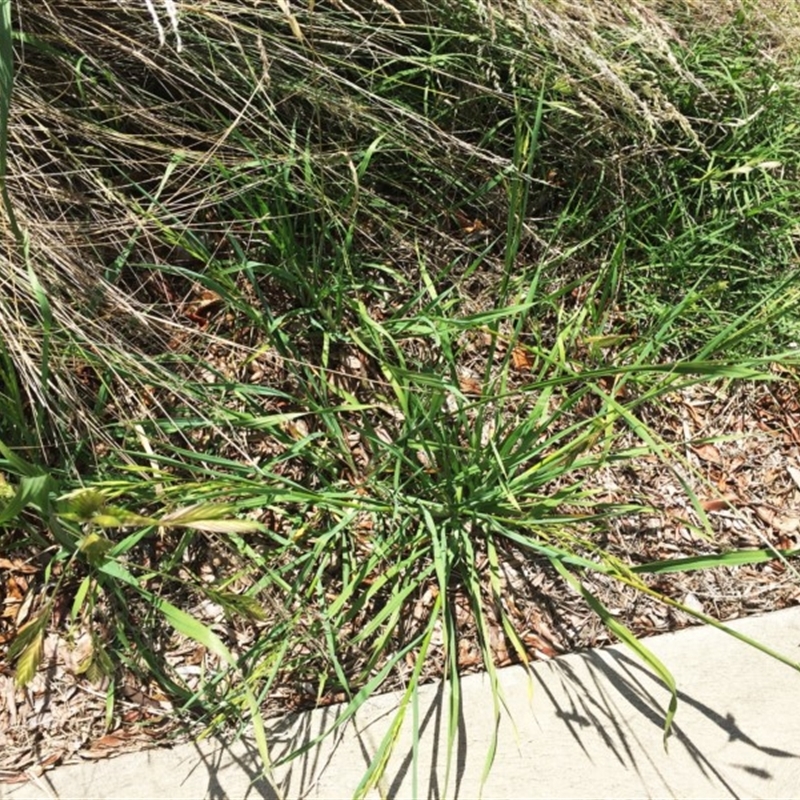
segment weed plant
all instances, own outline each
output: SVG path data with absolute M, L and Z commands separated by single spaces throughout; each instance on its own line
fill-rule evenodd
M 532 658 L 504 607 L 501 563 L 510 547 L 549 564 L 673 691 L 664 726 L 668 732 L 678 697 L 670 672 L 595 594 L 589 576 L 600 573 L 718 627 L 723 625 L 651 587 L 650 575 L 791 557 L 767 548 L 635 565 L 604 551 L 599 533 L 614 515 L 649 510 L 647 497 L 599 505 L 586 475 L 654 455 L 670 468 L 682 462 L 679 448 L 651 420 L 690 384 L 796 380 L 800 284 L 797 277 L 799 16 L 776 3 L 658 4 L 458 0 L 249 5 L 216 0 L 179 9 L 180 48 L 164 5 L 161 46 L 145 4 L 3 0 L 0 39 L 0 185 L 4 209 L 0 280 L 0 467 L 4 473 L 1 549 L 43 569 L 34 609 L 10 649 L 22 684 L 35 673 L 57 599 L 71 609 L 61 624 L 92 631 L 94 646 L 85 668 L 90 677 L 119 675 L 120 665 L 154 677 L 178 706 L 212 724 L 275 709 L 283 684 L 311 684 L 310 697 L 344 700 L 335 728 L 350 718 L 369 695 L 404 678 L 399 715 L 360 787 L 365 791 L 379 779 L 402 718 L 424 678 L 446 677 L 453 710 L 459 703 L 457 596 L 466 596 L 500 714 L 501 701 L 490 643 L 490 607 L 519 662 Z M 192 685 L 164 659 L 164 624 L 204 646 L 209 670 Z M 246 644 L 223 641 L 200 611 L 204 599 L 214 605 Z M 685 486 L 704 533 L 714 535 L 695 492 Z

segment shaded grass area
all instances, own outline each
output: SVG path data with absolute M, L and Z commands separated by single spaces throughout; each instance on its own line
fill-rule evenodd
M 162 48 L 145 9 L 89 2 L 5 5 L 2 61 L 8 86 L 13 52 L 14 94 L 0 115 L 9 139 L 2 179 L 21 234 L 3 224 L 0 379 L 3 551 L 43 571 L 3 634 L 23 681 L 35 675 L 46 631 L 89 632 L 92 643 L 83 667 L 114 696 L 121 667 L 155 679 L 175 704 L 210 722 L 316 701 L 345 700 L 340 723 L 380 687 L 406 685 L 406 704 L 422 679 L 447 676 L 457 706 L 462 600 L 485 668 L 494 682 L 493 641 L 501 630 L 515 661 L 536 657 L 504 606 L 503 564 L 513 549 L 558 574 L 671 687 L 670 674 L 591 587 L 593 572 L 712 622 L 649 584 L 646 575 L 789 558 L 792 543 L 739 552 L 713 547 L 698 560 L 633 564 L 603 548 L 603 532 L 617 516 L 653 511 L 647 495 L 603 501 L 591 475 L 653 456 L 669 471 L 682 464 L 681 446 L 659 425 L 682 390 L 741 381 L 796 383 L 798 162 L 796 18 L 767 4 L 730 3 L 710 14 L 685 5 L 480 2 L 318 3 L 313 11 L 213 1 L 181 12 L 179 53 L 168 23 Z M 165 657 L 175 643 L 173 631 L 200 644 L 201 677 Z M 713 527 L 695 488 L 683 481 L 696 532 L 714 539 Z M 378 757 L 363 786 L 381 773 Z

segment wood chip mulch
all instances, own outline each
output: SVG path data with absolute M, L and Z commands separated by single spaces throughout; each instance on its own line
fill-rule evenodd
M 600 530 L 587 529 L 586 538 L 630 564 L 745 548 L 793 549 L 800 546 L 800 400 L 794 375 L 792 380 L 773 384 L 725 382 L 712 389 L 705 385 L 681 390 L 665 404 L 642 412 L 659 416 L 650 421 L 671 447 L 672 458 L 643 457 L 617 468 L 612 463 L 586 476 L 600 506 L 634 500 L 648 506 L 649 512 L 615 517 Z M 82 759 L 96 759 L 158 745 L 185 734 L 169 700 L 154 687 L 120 669 L 112 707 L 107 707 L 108 684 L 92 684 L 80 671 L 82 639 L 72 637 L 62 627 L 46 636 L 42 668 L 26 689 L 15 688 L 11 665 L 0 661 L 0 782 L 27 781 L 58 765 Z M 490 649 L 498 667 L 520 662 L 520 657 L 501 627 L 501 614 L 511 621 L 531 661 L 613 643 L 613 638 L 576 592 L 569 588 L 546 561 L 507 543 L 501 551 L 502 608 L 497 608 L 487 587 L 484 608 L 489 621 Z M 652 588 L 722 622 L 800 604 L 800 576 L 794 563 L 776 559 L 757 565 L 644 577 Z M 673 631 L 694 623 L 690 616 L 597 573 L 586 577 L 586 584 L 637 637 Z M 25 599 L 40 579 L 39 568 L 24 561 L 0 558 L 0 647 L 4 653 L 24 615 Z M 451 600 L 459 633 L 458 663 L 463 674 L 484 669 L 473 610 L 464 592 L 455 587 Z M 265 708 L 268 714 L 344 699 L 340 694 L 317 697 L 313 683 L 283 683 Z M 435 598 L 436 586 L 422 587 L 409 610 L 409 624 L 424 625 Z M 172 660 L 188 674 L 198 670 L 195 644 L 173 640 Z M 444 654 L 440 635 L 423 670 L 422 680 L 435 680 L 443 673 Z M 388 680 L 387 689 L 399 687 L 412 671 L 412 658 Z M 258 634 L 237 632 L 246 639 Z

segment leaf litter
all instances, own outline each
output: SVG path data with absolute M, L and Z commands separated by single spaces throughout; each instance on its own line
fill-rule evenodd
M 682 458 L 679 463 L 648 455 L 590 469 L 584 477 L 597 511 L 638 498 L 648 510 L 610 517 L 600 526 L 588 525 L 583 536 L 630 565 L 746 548 L 792 550 L 800 546 L 800 404 L 793 386 L 728 382 L 685 388 L 670 398 L 669 412 L 655 404 L 641 411 Z M 0 666 L 0 776 L 5 781 L 27 780 L 56 765 L 87 758 L 95 759 L 156 745 L 187 733 L 186 719 L 141 669 L 117 669 L 113 675 L 86 675 L 85 663 L 91 660 L 92 640 L 62 624 L 52 624 L 42 639 L 43 659 L 30 685 L 18 688 L 9 662 Z M 497 667 L 520 663 L 521 655 L 503 628 L 502 616 L 511 622 L 529 660 L 547 659 L 577 650 L 614 644 L 615 638 L 548 561 L 508 541 L 498 544 L 500 605 L 490 589 L 490 563 L 480 552 L 475 567 L 483 582 L 482 602 L 489 633 L 488 648 Z M 228 580 L 226 592 L 194 602 L 189 612 L 216 632 L 235 655 L 245 653 L 266 631 L 289 625 L 301 642 L 303 629 L 309 635 L 274 681 L 263 708 L 269 716 L 345 701 L 347 694 L 320 681 L 320 674 L 333 671 L 329 652 L 314 639 L 313 604 L 302 607 L 272 593 L 249 605 L 256 614 L 230 614 L 230 606 L 254 584 L 235 557 L 213 546 L 214 530 L 208 529 L 209 546 L 184 566 L 210 585 Z M 800 581 L 791 561 L 772 559 L 759 564 L 652 575 L 648 585 L 672 599 L 722 622 L 800 604 Z M 678 630 L 695 622 L 689 614 L 666 605 L 597 571 L 583 576 L 583 584 L 638 637 Z M 0 562 L 0 595 L 3 601 L 0 635 L 4 648 L 35 615 L 42 561 L 4 558 Z M 456 585 L 450 590 L 458 641 L 456 659 L 462 675 L 485 669 L 480 632 L 468 591 Z M 201 645 L 173 632 L 161 639 L 164 657 L 190 689 L 224 665 Z M 374 601 L 352 617 L 348 627 L 335 632 L 346 677 L 361 676 L 371 657 L 369 640 L 357 635 L 375 612 Z M 409 599 L 409 612 L 395 635 L 398 647 L 425 627 L 439 590 L 433 578 L 421 584 Z M 444 637 L 436 632 L 420 677 L 424 682 L 442 678 L 445 668 Z M 415 667 L 413 651 L 393 668 L 383 690 L 399 689 Z M 355 540 L 368 550 L 376 517 L 362 512 L 354 521 Z M 346 362 L 340 376 L 356 392 L 363 377 L 363 362 Z M 262 522 L 282 534 L 290 531 L 278 508 L 261 514 Z M 371 463 L 367 445 L 357 436 L 351 442 L 362 466 Z M 528 368 L 519 355 L 514 369 Z M 292 671 L 303 656 L 307 667 Z M 287 460 L 287 474 L 297 473 Z

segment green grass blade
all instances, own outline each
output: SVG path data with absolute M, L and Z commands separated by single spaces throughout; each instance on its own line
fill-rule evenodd
M 723 567 L 734 567 L 764 563 L 780 558 L 788 560 L 800 556 L 800 549 L 783 550 L 775 549 L 755 549 L 753 550 L 741 550 L 723 553 L 664 560 L 637 565 L 630 567 L 631 572 L 639 574 L 658 574 L 679 573 Z
M 14 235 L 18 244 L 22 246 L 23 236 L 18 224 L 6 183 L 7 165 L 8 131 L 12 93 L 14 81 L 13 34 L 11 15 L 11 0 L 0 0 L 0 197 Z
M 664 735 L 663 739 L 665 750 L 678 703 L 678 695 L 676 683 L 672 675 L 663 662 L 637 639 L 626 626 L 613 616 L 597 597 L 588 590 L 558 559 L 551 559 L 551 563 L 567 582 L 578 592 L 612 632 L 647 665 L 651 668 L 662 681 L 670 692 L 670 700 L 664 722 Z

